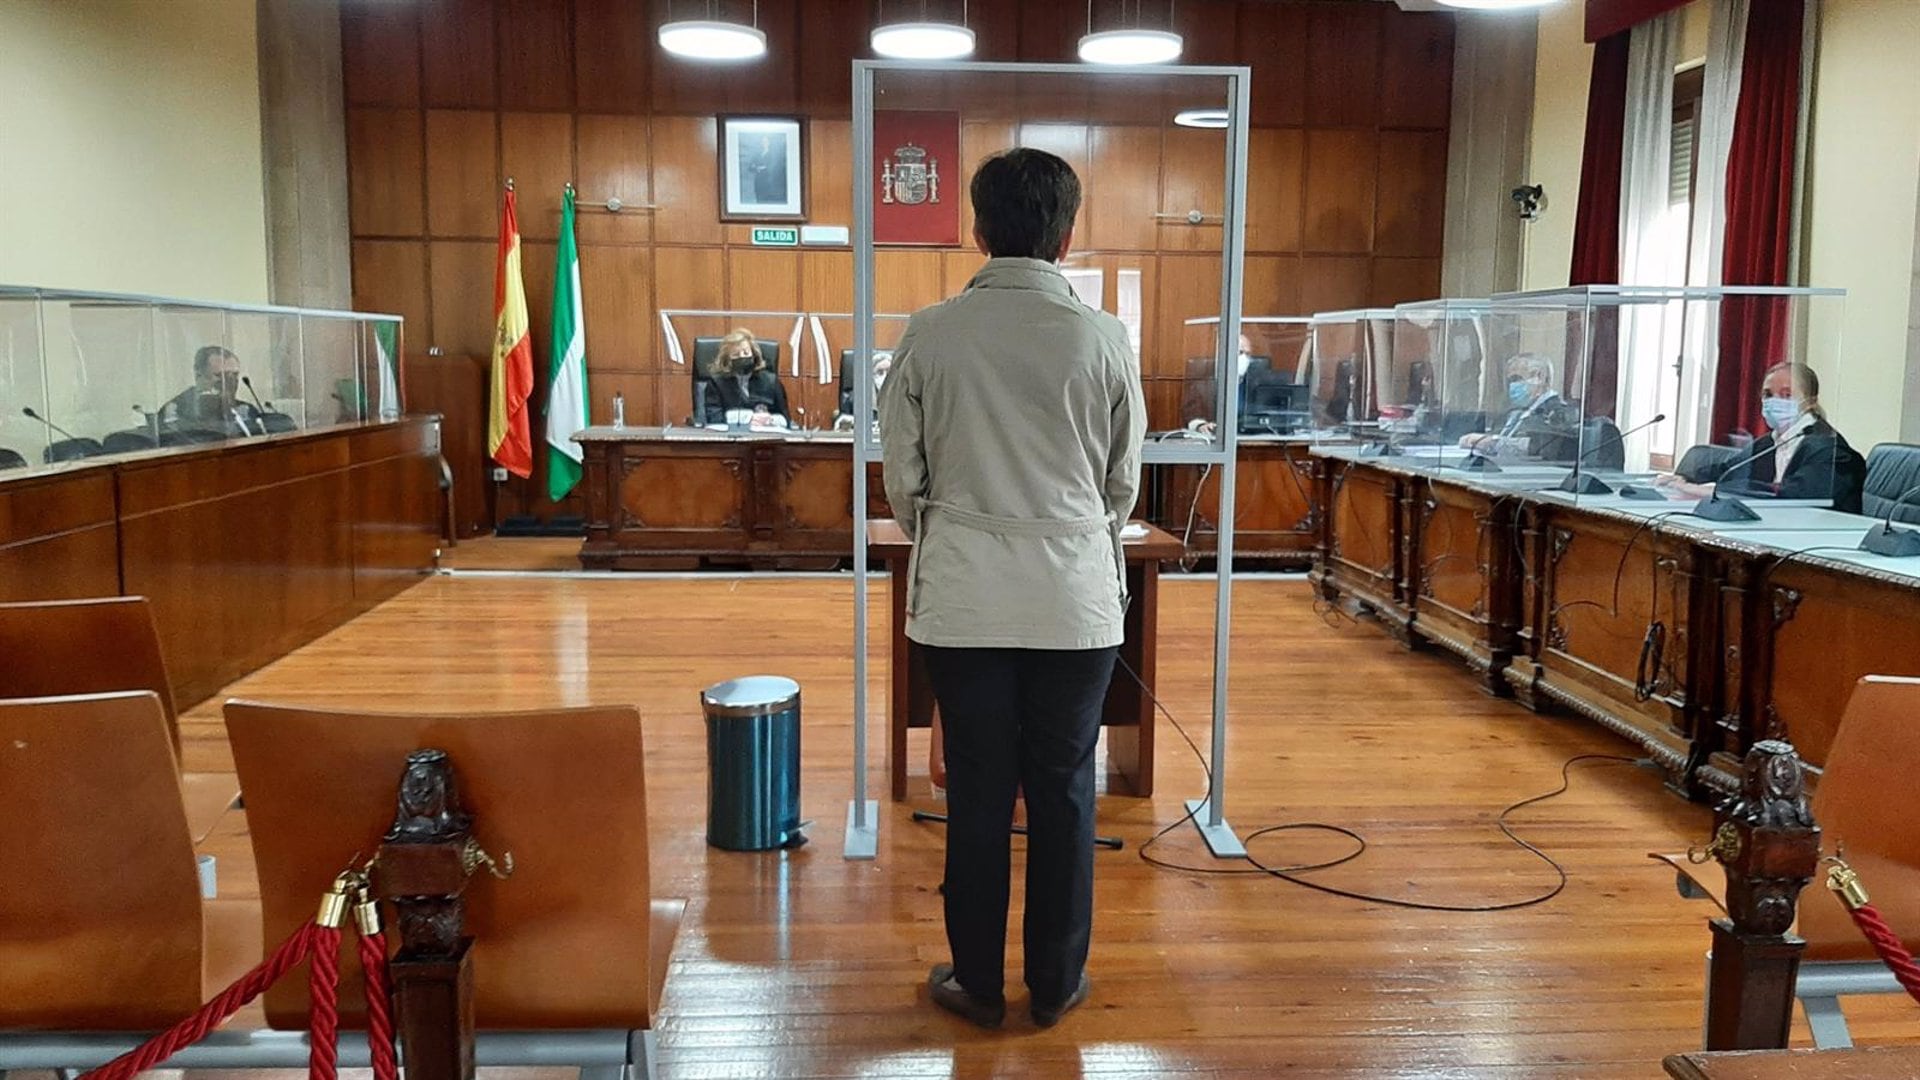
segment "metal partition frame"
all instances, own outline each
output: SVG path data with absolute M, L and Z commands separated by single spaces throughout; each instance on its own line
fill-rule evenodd
M 873 348 L 875 250 L 873 208 L 866 181 L 874 175 L 874 76 L 891 72 L 1010 78 L 1021 75 L 1043 75 L 1166 79 L 1187 77 L 1226 81 L 1228 122 L 1225 132 L 1226 203 L 1222 209 L 1222 271 L 1218 313 L 1226 326 L 1241 321 L 1246 207 L 1250 69 L 1246 67 L 1091 67 L 1083 64 L 951 63 L 854 60 L 853 68 L 854 274 L 855 356 L 865 371 Z M 847 859 L 876 859 L 878 842 L 878 801 L 868 797 L 867 733 L 868 727 L 869 563 L 867 545 L 868 465 L 881 459 L 870 430 L 855 437 L 852 492 L 854 533 L 854 668 L 852 792 L 847 818 L 844 854 Z M 1187 813 L 1216 857 L 1238 858 L 1246 851 L 1224 816 L 1234 514 L 1223 514 L 1217 541 L 1218 562 L 1211 739 L 1211 782 L 1204 798 L 1186 801 Z M 1238 396 L 1230 380 L 1216 378 L 1218 440 L 1146 443 L 1143 464 L 1207 464 L 1219 471 L 1221 506 L 1234 506 L 1238 433 Z M 873 416 L 874 392 L 871 379 L 855 379 L 855 416 Z M 1234 370 L 1230 335 L 1215 335 L 1215 372 Z

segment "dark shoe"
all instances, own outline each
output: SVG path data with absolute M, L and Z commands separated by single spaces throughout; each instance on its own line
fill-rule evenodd
M 1006 1003 L 983 1001 L 968 993 L 954 977 L 954 965 L 942 963 L 932 967 L 928 982 L 931 998 L 936 1005 L 983 1028 L 999 1029 L 1004 1021 Z
M 1034 1002 L 1030 1007 L 1030 1016 L 1035 1026 L 1042 1029 L 1051 1028 L 1067 1013 L 1086 1001 L 1090 993 L 1090 981 L 1084 970 L 1075 990 L 1066 1001 L 1054 1007 L 1044 1007 Z

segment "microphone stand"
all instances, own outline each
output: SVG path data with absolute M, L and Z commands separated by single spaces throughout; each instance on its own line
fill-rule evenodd
M 1579 453 L 1568 476 L 1557 486 L 1560 491 L 1585 495 L 1614 495 L 1614 489 L 1603 481 L 1583 471 L 1582 467 L 1586 458 L 1605 446 L 1609 440 L 1623 444 L 1627 437 L 1663 421 L 1668 417 L 1662 412 L 1655 417 L 1625 432 L 1616 431 L 1609 439 L 1604 439 L 1597 445 Z
M 1915 486 L 1896 498 L 1882 521 L 1870 529 L 1860 542 L 1858 550 L 1887 557 L 1903 558 L 1920 556 L 1920 531 L 1894 528 L 1893 518 L 1899 507 L 1913 496 L 1920 493 L 1920 486 Z
M 1722 482 L 1716 482 L 1714 492 L 1710 497 L 1699 502 L 1689 514 L 1707 520 L 1726 523 L 1760 520 L 1760 515 L 1738 497 L 1723 497 L 1719 490 Z M 1765 450 L 1753 452 L 1729 465 L 1721 472 L 1722 479 L 1737 468 L 1750 464 L 1764 454 L 1769 452 L 1778 453 L 1784 448 L 1779 445 L 1778 435 L 1774 435 L 1772 444 Z

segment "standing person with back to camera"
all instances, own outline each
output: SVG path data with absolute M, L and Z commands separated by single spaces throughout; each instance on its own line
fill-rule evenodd
M 953 963 L 934 966 L 928 983 L 934 1003 L 986 1028 L 1003 1022 L 1011 828 L 1016 793 L 1024 792 L 1029 822 L 1023 960 L 1033 1023 L 1048 1028 L 1089 996 L 1086 971 L 1093 910 L 1094 753 L 1102 707 L 1123 635 L 1126 585 L 1120 533 L 1137 500 L 1145 419 L 1140 373 L 1121 322 L 1078 301 L 1056 265 L 1069 249 L 1082 187 L 1069 165 L 1054 155 L 1022 147 L 990 157 L 971 179 L 975 244 L 989 259 L 961 295 L 915 314 L 894 354 L 880 408 L 887 497 L 915 546 L 908 575 L 907 636 L 920 645 L 944 724 L 950 818 L 945 868 L 945 920 Z

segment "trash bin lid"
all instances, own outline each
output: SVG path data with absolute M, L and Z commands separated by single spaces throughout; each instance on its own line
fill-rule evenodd
M 725 681 L 707 688 L 702 695 L 703 706 L 708 716 L 759 716 L 782 711 L 797 706 L 800 692 L 799 684 L 790 678 L 770 675 L 755 675 Z

